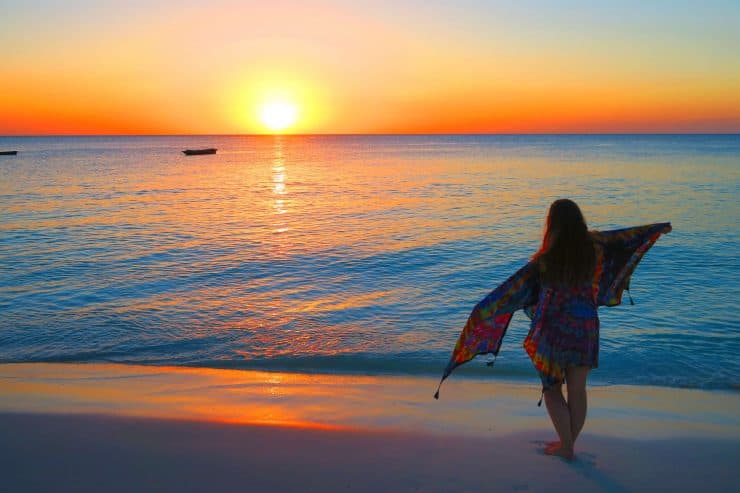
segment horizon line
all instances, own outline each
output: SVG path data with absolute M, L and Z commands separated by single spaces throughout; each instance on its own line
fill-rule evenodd
M 39 137 L 318 137 L 365 136 L 740 136 L 740 131 L 736 132 L 492 132 L 452 133 L 444 132 L 422 133 L 281 133 L 183 133 L 119 134 L 112 133 L 70 134 L 10 134 L 0 135 L 0 138 Z

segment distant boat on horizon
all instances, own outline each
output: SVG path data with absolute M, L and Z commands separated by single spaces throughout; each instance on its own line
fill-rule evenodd
M 0 155 L 17 155 L 17 152 L 19 151 L 0 151 Z
M 216 148 L 208 148 L 204 149 L 189 149 L 182 151 L 185 155 L 197 155 L 216 154 L 217 150 Z

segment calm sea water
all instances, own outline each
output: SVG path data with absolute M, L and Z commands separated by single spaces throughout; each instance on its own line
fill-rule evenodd
M 473 304 L 525 262 L 538 245 L 547 208 L 554 198 L 571 197 L 580 204 L 591 227 L 597 230 L 671 220 L 675 231 L 659 240 L 632 277 L 634 304 L 601 310 L 601 366 L 592 376 L 594 383 L 624 383 L 715 388 L 740 388 L 740 326 L 738 318 L 740 136 L 348 136 L 326 137 L 206 137 L 0 138 L 0 149 L 19 149 L 18 157 L 0 157 L 0 362 L 90 361 L 336 372 L 440 374 Z M 529 322 L 521 312 L 515 316 L 495 368 L 487 368 L 481 357 L 455 374 L 537 379 L 521 346 Z M 202 146 L 220 148 L 216 156 L 184 157 L 180 150 Z

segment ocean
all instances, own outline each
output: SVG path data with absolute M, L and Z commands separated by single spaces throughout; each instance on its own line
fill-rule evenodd
M 653 247 L 634 273 L 631 293 L 635 303 L 601 309 L 601 364 L 589 378 L 596 385 L 626 384 L 723 389 L 740 389 L 740 324 L 737 317 L 740 285 L 738 180 L 740 176 L 740 136 L 736 135 L 438 135 L 430 136 L 190 136 L 162 137 L 0 137 L 0 150 L 19 150 L 18 156 L 0 156 L 0 362 L 108 362 L 351 374 L 440 375 L 473 305 L 526 262 L 539 245 L 549 203 L 565 196 L 579 202 L 591 229 L 609 229 L 670 220 L 674 229 Z M 521 344 L 528 330 L 528 318 L 517 312 L 493 369 L 482 356 L 458 370 L 452 378 L 482 377 L 539 382 Z M 217 146 L 217 155 L 185 157 L 181 149 Z

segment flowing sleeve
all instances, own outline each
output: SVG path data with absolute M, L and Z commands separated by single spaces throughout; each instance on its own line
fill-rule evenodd
M 524 309 L 529 316 L 531 309 L 526 310 L 536 304 L 539 287 L 539 269 L 536 262 L 529 262 L 508 279 L 490 293 L 474 307 L 459 337 L 453 353 L 440 381 L 440 385 L 451 374 L 454 369 L 481 354 L 498 354 L 501 344 L 514 312 L 519 309 Z M 439 387 L 435 395 L 436 399 L 439 395 Z
M 648 225 L 601 232 L 592 230 L 591 234 L 597 246 L 598 258 L 597 264 L 598 284 L 596 291 L 597 305 L 613 306 L 621 304 L 622 295 L 625 289 L 629 290 L 631 276 L 641 259 L 662 234 L 668 233 L 672 230 L 671 223 L 657 223 Z

